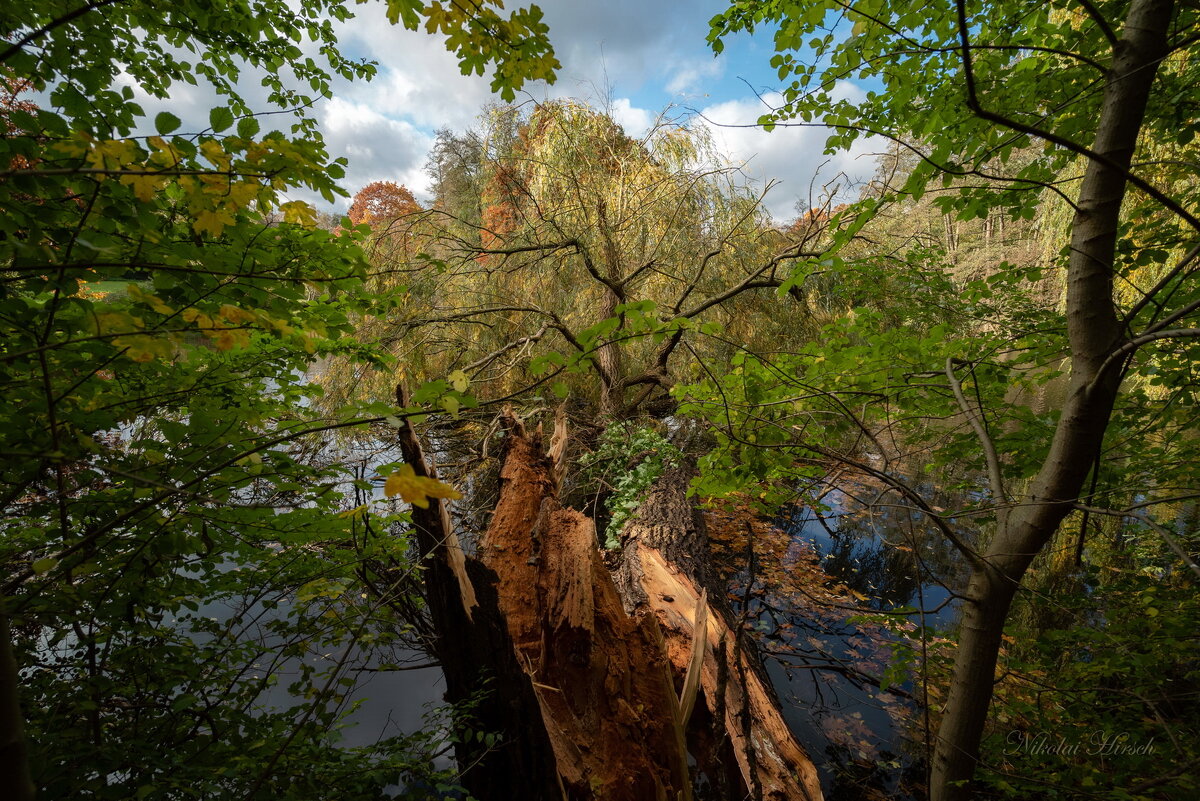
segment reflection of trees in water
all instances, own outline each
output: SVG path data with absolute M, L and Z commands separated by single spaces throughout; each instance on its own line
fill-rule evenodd
M 827 543 L 819 549 L 823 553 L 822 568 L 853 591 L 867 597 L 869 606 L 879 610 L 919 605 L 921 585 L 950 584 L 962 569 L 960 556 L 924 519 L 920 512 L 901 505 L 863 504 L 838 491 L 825 500 L 830 510 L 823 512 L 807 509 L 792 517 L 793 521 L 808 520 L 822 527 L 827 534 Z M 961 499 L 941 498 L 946 507 Z

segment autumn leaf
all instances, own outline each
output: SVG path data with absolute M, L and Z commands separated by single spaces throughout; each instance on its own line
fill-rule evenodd
M 200 152 L 205 158 L 219 169 L 223 171 L 229 170 L 231 158 L 225 151 L 220 142 L 211 139 L 202 143 L 199 148 Z
M 193 223 L 193 229 L 198 233 L 207 233 L 214 237 L 219 236 L 223 229 L 235 221 L 233 215 L 227 211 L 222 209 L 215 210 L 204 210 L 198 213 L 196 219 Z
M 156 175 L 137 174 L 139 175 L 125 175 L 121 177 L 121 183 L 131 186 L 137 199 L 142 202 L 149 202 L 154 199 L 161 185 L 165 183 L 164 179 Z
M 291 201 L 281 205 L 279 210 L 283 212 L 285 222 L 287 223 L 300 225 L 304 227 L 313 227 L 316 223 L 316 210 L 308 204 L 302 201 Z
M 448 379 L 454 390 L 461 393 L 466 391 L 469 385 L 469 379 L 465 372 L 461 370 L 455 370 L 449 374 Z
M 386 478 L 384 489 L 385 496 L 390 498 L 399 495 L 404 501 L 421 508 L 429 508 L 429 498 L 438 498 L 457 499 L 463 496 L 450 485 L 425 476 L 416 476 L 412 465 L 404 464 Z
M 406 215 L 421 211 L 420 206 L 406 187 L 389 181 L 377 181 L 367 185 L 355 195 L 347 215 L 355 225 L 366 223 L 379 223 L 386 224 Z

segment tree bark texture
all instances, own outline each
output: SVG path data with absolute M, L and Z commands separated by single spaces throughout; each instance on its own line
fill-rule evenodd
M 703 518 L 686 494 L 692 470 L 680 466 L 663 473 L 621 535 L 623 554 L 615 578 L 628 611 L 635 616 L 653 616 L 662 630 L 668 656 L 680 676 L 686 670 L 697 645 L 695 623 L 701 591 L 708 590 L 709 606 L 701 645 L 705 652 L 699 683 L 707 714 L 700 717 L 701 723 L 690 726 L 687 733 L 691 742 L 703 742 L 709 730 L 726 745 L 709 752 L 715 759 L 704 760 L 704 748 L 693 748 L 698 768 L 720 784 L 742 790 L 737 798 L 753 797 L 775 801 L 822 798 L 819 778 L 812 762 L 787 727 L 757 652 L 743 648 L 738 635 L 740 624 L 723 600 L 726 588 L 710 585 L 703 555 L 708 547 Z
M 418 547 L 423 555 L 425 598 L 435 633 L 434 654 L 442 667 L 446 683 L 446 700 L 452 703 L 470 702 L 474 729 L 500 735 L 503 744 L 493 749 L 475 740 L 460 737 L 455 744 L 456 761 L 464 768 L 462 783 L 478 801 L 509 801 L 518 787 L 531 800 L 561 798 L 550 741 L 538 709 L 538 701 L 514 650 L 496 595 L 497 577 L 477 560 L 466 558 L 455 536 L 443 501 L 433 498 L 429 508 L 412 507 L 412 520 Z M 425 457 L 415 430 L 408 424 L 398 432 L 402 453 L 416 473 L 436 478 L 437 470 Z
M 458 752 L 464 766 L 476 760 L 463 782 L 480 799 L 521 798 L 575 801 L 689 801 L 692 796 L 689 754 L 713 776 L 715 764 L 727 772 L 719 780 L 734 793 L 755 786 L 771 801 L 821 798 L 814 768 L 788 732 L 769 688 L 720 615 L 712 615 L 698 644 L 692 636 L 700 587 L 689 576 L 702 574 L 703 564 L 690 548 L 703 546 L 703 527 L 685 496 L 686 475 L 669 490 L 658 490 L 642 528 L 646 542 L 633 542 L 641 599 L 631 617 L 601 554 L 592 520 L 558 503 L 558 464 L 544 452 L 541 431 L 529 435 L 510 413 L 502 419 L 509 436 L 500 477 L 500 495 L 477 558 L 464 559 L 475 602 L 470 617 L 446 552 L 445 517 L 434 510 L 412 510 L 420 541 L 432 549 L 426 572 L 430 610 L 439 634 L 437 645 L 451 700 L 467 698 L 489 676 L 488 695 L 474 712 L 481 728 L 500 733 L 503 743 L 495 752 Z M 698 684 L 704 695 L 685 732 L 678 689 L 697 644 L 702 650 Z M 563 431 L 557 430 L 552 454 L 562 453 Z
M 1106 79 L 1101 112 L 1092 149 L 1105 160 L 1091 159 L 1082 182 L 1072 234 L 1067 280 L 1067 322 L 1071 359 L 1069 392 L 1046 459 L 1025 496 L 1008 513 L 999 515 L 996 534 L 969 582 L 957 654 L 947 705 L 935 748 L 931 790 L 932 801 L 958 801 L 972 797 L 969 783 L 975 771 L 991 698 L 1004 623 L 1021 580 L 1034 558 L 1049 542 L 1079 497 L 1089 469 L 1101 447 L 1120 385 L 1120 369 L 1101 370 L 1110 354 L 1122 344 L 1121 328 L 1113 298 L 1114 265 L 1121 208 L 1126 192 L 1127 176 L 1158 67 L 1167 52 L 1167 37 L 1174 11 L 1172 0 L 1133 0 Z
M 534 691 L 551 742 L 564 797 L 571 799 L 690 799 L 685 743 L 675 716 L 677 704 L 669 666 L 654 619 L 633 620 L 626 613 L 598 552 L 593 521 L 557 502 L 552 462 L 543 454 L 540 436 L 527 437 L 511 417 L 507 423 L 511 436 L 501 475 L 501 497 L 481 546 L 483 561 L 496 575 L 498 602 L 518 659 Z

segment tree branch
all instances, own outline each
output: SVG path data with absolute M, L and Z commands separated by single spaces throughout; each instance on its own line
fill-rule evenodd
M 967 401 L 960 382 L 954 372 L 954 365 L 957 360 L 948 356 L 945 367 L 945 373 L 959 405 L 972 427 L 983 448 L 992 492 L 999 502 L 1007 502 L 998 456 L 993 442 L 977 412 Z
M 89 3 L 62 16 L 53 20 L 42 27 L 27 34 L 0 54 L 0 64 L 5 62 L 28 44 L 55 29 L 64 25 L 85 14 L 114 4 L 123 0 L 98 0 L 98 2 Z
M 1142 346 L 1150 342 L 1162 339 L 1200 337 L 1200 328 L 1188 328 L 1186 329 L 1170 329 L 1144 334 L 1129 340 L 1112 352 L 1104 361 L 1098 370 L 1089 387 L 1094 386 L 1102 379 L 1106 371 L 1122 361 Z
M 1121 510 L 1115 510 L 1093 507 L 1077 503 L 1074 508 L 1095 514 L 1136 519 L 1154 530 L 1164 541 L 1168 547 L 1200 578 L 1200 567 L 1182 547 L 1170 532 L 1163 526 L 1144 514 L 1131 509 Z
M 1108 156 L 1055 133 L 1022 123 L 1001 114 L 984 109 L 978 98 L 970 49 L 969 36 L 965 8 L 965 0 L 956 0 L 964 76 L 967 92 L 967 106 L 978 117 L 1022 133 L 1039 138 L 1099 163 L 1123 176 L 1125 180 L 1177 215 L 1193 229 L 1200 231 L 1200 220 L 1172 198 Z

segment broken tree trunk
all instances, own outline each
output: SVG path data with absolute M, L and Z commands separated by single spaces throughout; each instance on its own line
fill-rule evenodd
M 457 553 L 449 517 L 435 507 L 413 510 L 414 527 L 427 560 L 427 593 L 451 701 L 468 697 L 486 674 L 491 680 L 485 700 L 474 710 L 479 727 L 499 733 L 504 744 L 494 752 L 476 753 L 459 746 L 460 765 L 478 761 L 463 779 L 472 794 L 481 799 L 520 797 L 572 801 L 691 801 L 690 755 L 711 778 L 717 764 L 733 778 L 717 782 L 731 793 L 776 801 L 821 798 L 814 769 L 783 724 L 768 686 L 721 613 L 711 614 L 698 641 L 691 637 L 703 581 L 703 527 L 685 496 L 663 490 L 642 516 L 616 581 L 603 562 L 592 520 L 557 501 L 565 427 L 560 419 L 550 457 L 543 452 L 541 429 L 531 435 L 508 413 L 501 419 L 509 435 L 501 475 L 500 497 L 476 559 Z M 420 474 L 435 476 L 410 428 L 401 431 L 406 458 Z M 684 686 L 682 702 L 675 685 Z
M 540 434 L 526 436 L 518 421 L 510 417 L 505 422 L 511 436 L 501 475 L 500 499 L 481 547 L 484 563 L 498 576 L 497 597 L 516 651 L 536 695 L 567 798 L 640 801 L 691 799 L 686 753 L 671 674 L 657 626 L 651 617 L 636 621 L 624 613 L 620 599 L 597 550 L 592 520 L 558 503 L 553 463 L 543 454 Z
M 411 513 L 416 542 L 423 557 L 425 599 L 435 634 L 432 650 L 442 668 L 446 684 L 445 699 L 453 704 L 469 703 L 472 729 L 499 734 L 503 745 L 493 748 L 466 736 L 455 740 L 455 759 L 463 770 L 462 783 L 478 801 L 509 801 L 518 787 L 532 801 L 561 798 L 555 762 L 535 694 L 516 655 L 496 597 L 497 578 L 479 561 L 465 557 L 442 499 L 432 499 L 429 508 L 412 507 Z M 417 475 L 437 478 L 437 468 L 425 456 L 415 429 L 408 421 L 397 433 L 404 458 Z M 396 388 L 400 405 L 405 405 L 402 389 Z
M 706 542 L 703 520 L 686 495 L 690 472 L 683 467 L 664 472 L 621 535 L 623 555 L 616 576 L 626 607 L 633 615 L 653 615 L 661 628 L 668 655 L 677 672 L 686 670 L 694 655 L 697 611 L 704 627 L 706 656 L 701 664 L 700 687 L 708 712 L 709 727 L 728 738 L 739 775 L 729 775 L 735 766 L 727 763 L 706 765 L 697 752 L 699 765 L 715 780 L 729 787 L 739 782 L 752 799 L 822 799 L 817 771 L 786 725 L 757 653 L 744 645 L 740 624 L 724 601 L 724 588 L 709 585 L 705 564 Z M 707 755 L 716 760 L 730 749 L 713 749 Z M 711 601 L 699 602 L 705 589 Z

